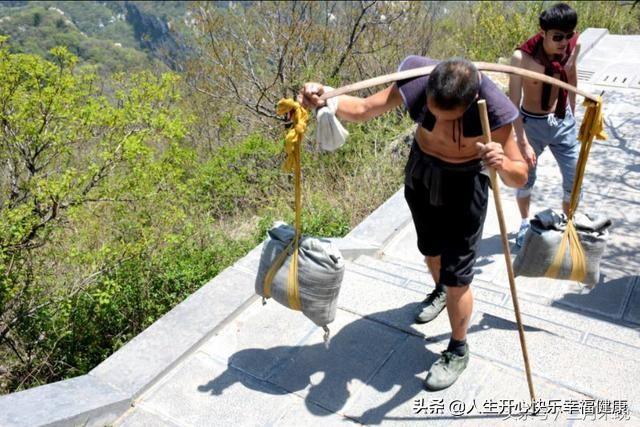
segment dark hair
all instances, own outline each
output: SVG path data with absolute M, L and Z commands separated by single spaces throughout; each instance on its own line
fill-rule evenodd
M 568 5 L 564 3 L 558 3 L 542 12 L 539 17 L 540 28 L 545 31 L 551 30 L 553 29 L 567 32 L 576 29 L 578 19 L 576 11 Z
M 435 67 L 429 76 L 427 90 L 427 97 L 431 97 L 437 106 L 446 110 L 451 110 L 461 106 L 466 107 L 470 105 L 476 97 L 480 86 L 479 81 L 478 72 L 474 64 L 467 60 L 460 58 L 454 58 L 441 62 Z

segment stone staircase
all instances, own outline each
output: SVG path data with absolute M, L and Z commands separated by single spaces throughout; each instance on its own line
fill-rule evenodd
M 284 425 L 334 425 L 353 422 L 364 424 L 401 424 L 427 420 L 439 425 L 503 421 L 504 414 L 479 414 L 479 406 L 506 399 L 519 402 L 528 400 L 528 391 L 510 296 L 503 285 L 479 280 L 474 283 L 475 306 L 468 337 L 472 355 L 469 366 L 458 382 L 448 389 L 437 393 L 428 393 L 421 387 L 427 368 L 445 347 L 451 332 L 446 312 L 427 325 L 413 325 L 413 316 L 419 302 L 430 288 L 426 269 L 419 263 L 405 261 L 385 255 L 381 257 L 361 256 L 347 264 L 336 320 L 330 325 L 332 337 L 327 348 L 322 339 L 322 331 L 301 315 L 270 301 L 264 306 L 257 300 L 139 399 L 131 411 L 118 421 L 115 425 L 200 425 L 217 424 Z M 632 346 L 625 350 L 625 342 L 637 343 L 638 331 L 608 320 L 584 316 L 554 305 L 554 300 L 523 289 L 520 299 L 536 393 L 539 399 L 560 401 L 594 399 L 625 400 L 631 405 L 633 423 L 640 421 L 636 396 L 640 395 L 640 349 Z M 420 400 L 441 399 L 445 402 L 461 401 L 471 413 L 462 419 L 446 410 L 441 416 L 415 414 L 414 407 Z M 559 418 L 560 425 L 575 425 L 579 420 Z M 528 420 L 527 425 L 540 425 L 549 421 Z M 508 419 L 507 424 L 516 424 L 522 420 Z

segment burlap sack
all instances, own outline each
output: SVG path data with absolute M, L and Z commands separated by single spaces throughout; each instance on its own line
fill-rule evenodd
M 329 240 L 305 236 L 302 236 L 299 243 L 298 273 L 299 291 L 303 314 L 319 326 L 325 326 L 335 319 L 337 307 L 337 301 L 344 272 L 345 264 L 340 252 Z M 278 222 L 268 232 L 268 237 L 263 246 L 258 273 L 255 284 L 256 293 L 264 297 L 264 281 L 267 273 L 280 253 L 287 247 L 294 237 L 295 233 L 294 228 L 284 223 Z M 289 267 L 291 260 L 291 253 L 277 272 L 271 286 L 271 297 L 281 304 L 290 307 L 287 292 Z
M 531 222 L 531 226 L 525 236 L 522 248 L 513 263 L 514 272 L 515 276 L 544 277 L 555 256 L 560 244 L 567 222 L 567 216 L 548 209 L 535 215 Z M 608 236 L 608 229 L 611 225 L 611 221 L 606 217 L 576 214 L 574 219 L 577 232 L 585 254 L 587 271 L 584 283 L 592 287 L 598 283 L 600 274 L 599 267 Z M 572 265 L 568 247 L 557 279 L 568 279 L 571 273 Z

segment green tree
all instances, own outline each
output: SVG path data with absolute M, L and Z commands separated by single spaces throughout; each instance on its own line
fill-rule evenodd
M 197 50 L 202 53 L 191 62 L 188 83 L 199 93 L 203 94 L 216 105 L 220 120 L 229 112 L 247 117 L 247 128 L 259 127 L 266 130 L 274 125 L 275 115 L 274 106 L 280 98 L 294 96 L 304 81 L 315 79 L 335 85 L 388 72 L 390 66 L 395 68 L 407 50 L 408 40 L 418 40 L 421 48 L 409 53 L 424 53 L 431 40 L 430 29 L 422 23 L 433 21 L 438 9 L 432 4 L 366 1 L 362 2 L 326 2 L 299 1 L 295 2 L 257 2 L 245 8 L 237 5 L 224 9 L 207 2 L 195 7 L 193 16 L 197 21 Z
M 75 71 L 76 58 L 62 47 L 51 50 L 53 63 L 33 55 L 9 53 L 5 38 L 0 38 L 0 159 L 3 171 L 0 177 L 0 356 L 0 360 L 9 361 L 15 388 L 75 371 L 62 356 L 73 330 L 91 322 L 92 312 L 79 319 L 83 306 L 74 304 L 89 296 L 106 301 L 109 296 L 122 290 L 119 283 L 107 280 L 114 268 L 159 244 L 165 237 L 147 231 L 163 221 L 162 231 L 177 225 L 185 215 L 180 195 L 189 193 L 180 183 L 187 180 L 182 171 L 189 170 L 192 156 L 180 146 L 186 132 L 185 119 L 175 106 L 180 96 L 176 89 L 177 76 L 169 74 L 157 77 L 147 73 L 119 76 L 113 83 L 114 93 L 103 93 L 95 73 Z M 155 222 L 148 219 L 155 208 L 164 213 Z M 107 215 L 108 230 L 96 219 Z M 104 357 L 105 346 L 110 352 L 113 343 L 97 347 Z
M 33 24 L 34 27 L 38 27 L 41 24 L 42 20 L 42 16 L 40 13 L 36 12 L 37 13 L 34 13 L 32 18 Z

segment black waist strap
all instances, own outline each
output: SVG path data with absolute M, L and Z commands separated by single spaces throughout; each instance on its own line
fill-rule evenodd
M 538 113 L 533 113 L 526 110 L 521 106 L 520 111 L 523 116 L 535 119 L 547 119 L 550 114 L 553 114 L 551 113 L 540 114 Z

